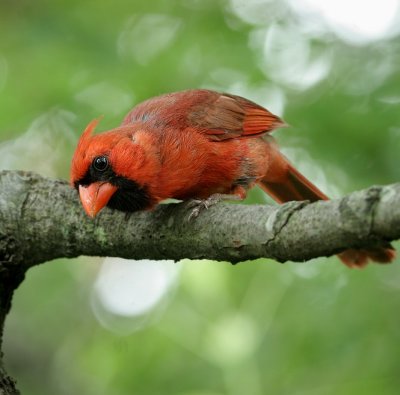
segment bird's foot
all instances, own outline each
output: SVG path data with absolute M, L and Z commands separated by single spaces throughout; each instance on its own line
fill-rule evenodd
M 214 195 L 213 195 L 206 199 L 192 199 L 188 204 L 188 206 L 191 210 L 188 219 L 190 221 L 198 217 L 201 211 L 208 208 L 217 203 L 221 200 L 213 196 L 216 196 Z
M 212 206 L 224 200 L 242 200 L 244 197 L 233 194 L 232 195 L 228 194 L 221 194 L 217 193 L 212 195 L 205 199 L 193 199 L 189 201 L 188 206 L 191 210 L 188 219 L 189 221 L 198 217 L 201 211 L 208 209 Z

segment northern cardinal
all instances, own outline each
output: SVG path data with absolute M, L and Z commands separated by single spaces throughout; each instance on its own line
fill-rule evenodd
M 207 90 L 189 90 L 164 95 L 147 100 L 129 112 L 119 127 L 97 135 L 92 135 L 98 120 L 92 121 L 83 132 L 72 160 L 71 183 L 78 191 L 84 209 L 89 216 L 93 217 L 105 206 L 128 212 L 150 209 L 166 198 L 186 199 L 201 199 L 206 206 L 223 199 L 243 200 L 250 188 L 258 184 L 279 203 L 295 200 L 328 200 L 327 196 L 295 169 L 279 150 L 273 139 L 268 133 L 284 124 L 281 119 L 259 105 L 239 96 Z M 394 249 L 390 245 L 386 248 L 380 247 L 363 250 L 346 250 L 338 256 L 348 267 L 363 267 L 370 260 L 382 263 L 393 261 L 395 254 Z

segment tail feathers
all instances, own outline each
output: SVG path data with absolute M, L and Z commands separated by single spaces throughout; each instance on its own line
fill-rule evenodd
M 286 162 L 288 169 L 285 175 L 285 179 L 274 182 L 270 182 L 268 178 L 264 178 L 260 182 L 261 187 L 275 200 L 280 203 L 296 200 L 300 201 L 304 200 L 308 200 L 313 202 L 319 200 L 328 200 L 330 199 L 305 177 L 290 164 Z
M 346 250 L 338 255 L 338 256 L 344 264 L 350 268 L 362 268 L 366 266 L 370 261 L 382 264 L 390 263 L 396 258 L 396 253 L 392 246 L 387 248 L 381 247 L 366 249 L 358 250 L 354 249 L 350 249 Z
M 288 169 L 280 174 L 284 175 L 277 180 L 271 181 L 268 175 L 263 179 L 259 181 L 261 187 L 275 200 L 280 203 L 296 200 L 308 200 L 312 202 L 319 200 L 329 200 L 329 198 L 299 172 L 288 162 L 284 158 L 285 162 L 280 161 Z M 387 247 L 375 247 L 367 249 L 349 249 L 337 255 L 341 261 L 350 268 L 363 268 L 371 261 L 383 264 L 392 262 L 395 258 L 396 254 L 395 250 L 391 246 Z

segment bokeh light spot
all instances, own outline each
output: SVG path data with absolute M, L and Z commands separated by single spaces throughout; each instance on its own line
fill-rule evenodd
M 208 358 L 218 365 L 222 367 L 235 365 L 252 356 L 259 342 L 259 332 L 255 323 L 251 318 L 239 313 L 232 313 L 222 317 L 209 327 L 205 342 L 205 347 L 204 351 Z
M 387 38 L 399 33 L 400 29 L 399 24 L 399 0 L 326 0 L 322 1 L 318 0 L 288 0 L 288 2 L 293 9 L 301 15 L 304 23 L 308 23 L 309 19 L 319 18 L 325 23 L 327 27 L 343 40 L 352 44 L 366 44 L 369 42 Z
M 122 57 L 131 57 L 140 64 L 145 65 L 156 57 L 159 53 L 167 48 L 174 40 L 182 23 L 179 18 L 161 14 L 147 14 L 142 16 L 134 15 L 129 18 L 126 23 L 124 28 L 120 34 L 117 43 L 118 54 Z
M 129 333 L 143 326 L 145 322 L 149 321 L 148 315 L 161 303 L 175 282 L 178 272 L 178 267 L 170 260 L 159 261 L 147 260 L 127 260 L 119 258 L 105 258 L 93 287 L 92 300 L 92 308 L 100 323 L 107 328 L 119 333 Z

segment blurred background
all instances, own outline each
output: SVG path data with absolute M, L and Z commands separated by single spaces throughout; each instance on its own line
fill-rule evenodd
M 291 126 L 274 134 L 296 166 L 333 198 L 371 185 L 399 182 L 400 142 L 400 0 L 157 0 L 111 1 L 65 0 L 55 1 L 0 0 L 0 169 L 24 169 L 55 177 L 68 178 L 70 159 L 80 133 L 92 118 L 104 115 L 99 131 L 117 126 L 133 105 L 153 95 L 190 88 L 209 88 L 246 96 L 282 116 Z M 280 264 L 264 259 L 238 265 L 209 261 L 155 262 L 84 258 L 56 261 L 32 268 L 15 296 L 5 333 L 6 365 L 25 395 L 105 394 L 250 395 L 275 394 L 305 395 L 398 394 L 400 386 L 400 269 L 398 263 L 384 267 L 372 264 L 363 271 L 349 270 L 334 257 L 301 264 Z M 270 202 L 261 191 L 253 190 L 247 203 Z

